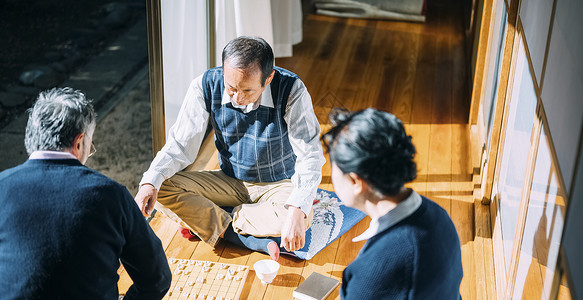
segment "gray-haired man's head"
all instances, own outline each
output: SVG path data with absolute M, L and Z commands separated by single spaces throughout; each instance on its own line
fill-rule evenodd
M 26 151 L 30 154 L 35 151 L 45 150 L 58 151 L 63 151 L 71 149 L 75 140 L 78 135 L 83 133 L 91 137 L 95 128 L 96 120 L 96 115 L 92 105 L 82 92 L 68 88 L 55 88 L 40 93 L 34 105 L 29 111 L 29 118 L 26 130 L 25 140 Z
M 241 36 L 230 41 L 223 50 L 222 55 L 222 60 L 223 66 L 227 60 L 231 67 L 239 69 L 248 69 L 257 66 L 260 68 L 262 74 L 261 77 L 261 86 L 265 85 L 267 79 L 273 71 L 274 61 L 274 55 L 271 46 L 263 39 L 259 37 Z

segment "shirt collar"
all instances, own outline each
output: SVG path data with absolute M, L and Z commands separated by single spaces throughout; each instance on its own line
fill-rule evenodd
M 29 157 L 29 159 L 78 159 L 74 155 L 68 152 L 43 150 L 41 151 L 34 151 Z
M 379 233 L 389 228 L 414 213 L 420 206 L 422 201 L 421 196 L 412 189 L 410 196 L 401 202 L 394 208 L 384 215 L 376 219 L 371 219 L 371 221 L 368 229 L 360 235 L 352 239 L 353 242 L 357 242 L 370 239 Z
M 222 105 L 229 103 L 233 104 L 233 107 L 241 109 L 245 114 L 256 109 L 261 105 L 267 107 L 274 108 L 273 98 L 271 92 L 270 83 L 265 89 L 257 101 L 248 105 L 244 106 L 239 105 L 234 102 L 225 89 L 223 93 L 221 104 Z

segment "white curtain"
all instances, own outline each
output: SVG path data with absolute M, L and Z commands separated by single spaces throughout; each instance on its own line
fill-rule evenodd
M 179 0 L 161 0 L 162 42 L 164 93 L 164 109 L 166 136 L 171 126 L 175 123 L 181 105 L 191 80 L 206 70 L 207 66 L 206 8 L 205 1 Z
M 221 65 L 221 56 L 222 50 L 227 42 L 238 36 L 246 35 L 251 36 L 259 36 L 266 40 L 272 47 L 276 57 L 287 57 L 292 56 L 292 46 L 302 41 L 302 13 L 300 0 L 216 0 L 216 66 Z
M 192 79 L 203 73 L 209 67 L 207 63 L 206 8 L 206 1 L 194 0 L 160 0 L 162 12 L 162 36 L 165 118 L 166 134 L 175 121 L 187 89 Z M 222 50 L 228 41 L 238 36 L 246 35 L 263 37 L 272 47 L 276 57 L 287 57 L 292 56 L 292 46 L 302 41 L 302 13 L 300 0 L 215 0 L 216 66 L 220 66 Z

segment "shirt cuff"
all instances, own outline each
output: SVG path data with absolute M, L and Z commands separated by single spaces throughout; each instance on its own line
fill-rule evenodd
M 305 199 L 300 199 L 298 202 L 297 198 L 293 198 L 293 192 L 292 195 L 285 204 L 285 208 L 287 209 L 290 205 L 295 207 L 299 207 L 301 210 L 305 215 L 305 217 L 309 216 L 310 213 L 312 208 L 313 202 L 314 199 L 307 198 Z
M 146 183 L 151 184 L 155 187 L 157 191 L 159 191 L 162 184 L 165 180 L 165 178 L 162 174 L 155 172 L 145 172 L 139 184 L 139 186 L 141 186 Z

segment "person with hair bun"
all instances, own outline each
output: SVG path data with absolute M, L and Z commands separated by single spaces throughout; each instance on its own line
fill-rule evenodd
M 342 109 L 334 109 L 329 116 L 333 127 L 321 137 L 332 164 L 332 182 L 338 196 L 346 205 L 363 211 L 372 218 L 368 229 L 352 241 L 367 241 L 354 261 L 347 266 L 343 273 L 340 293 L 341 299 L 460 299 L 459 287 L 463 276 L 460 243 L 455 227 L 446 211 L 437 204 L 403 185 L 416 178 L 415 149 L 400 120 L 390 113 L 370 108 L 352 113 Z

